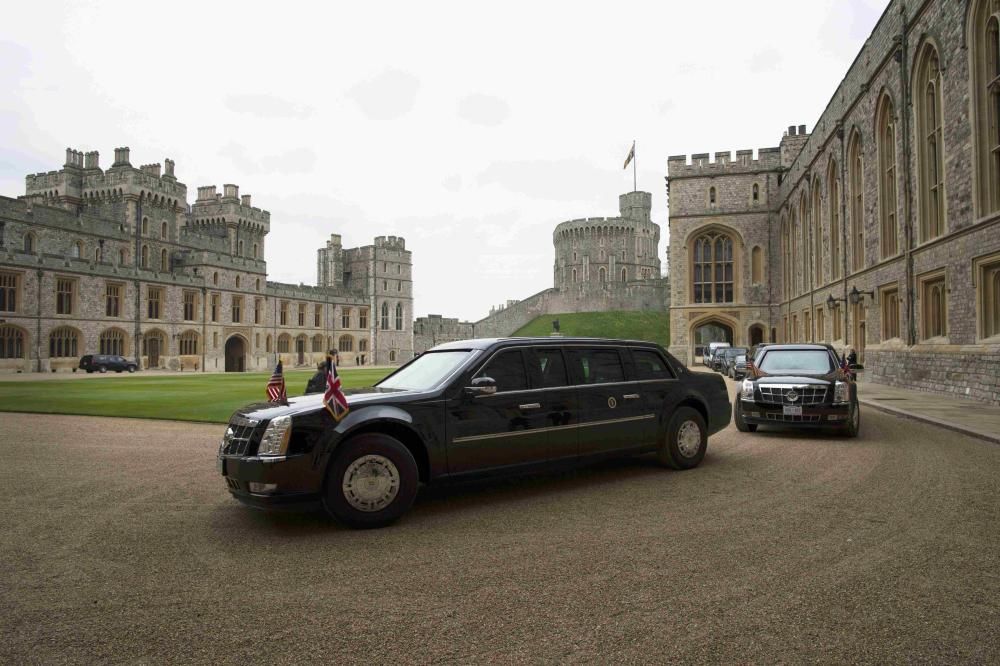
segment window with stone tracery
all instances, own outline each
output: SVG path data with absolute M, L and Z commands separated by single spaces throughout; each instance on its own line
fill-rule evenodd
M 719 232 L 709 232 L 697 238 L 694 242 L 692 272 L 693 270 L 692 282 L 694 289 L 694 303 L 731 303 L 734 299 L 734 259 L 733 240 L 729 235 Z
M 973 10 L 969 24 L 969 35 L 972 96 L 974 105 L 974 152 L 977 180 L 976 213 L 981 216 L 1000 210 L 1000 0 L 979 0 Z
M 930 43 L 924 45 L 918 63 L 913 96 L 913 103 L 916 113 L 916 135 L 918 140 L 920 240 L 927 241 L 942 235 L 945 227 L 945 205 L 943 153 L 942 82 L 938 52 Z

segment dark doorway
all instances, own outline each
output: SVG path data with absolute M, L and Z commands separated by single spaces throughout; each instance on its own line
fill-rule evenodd
M 244 372 L 245 368 L 245 344 L 242 338 L 238 336 L 232 336 L 226 341 L 225 348 L 225 372 Z
M 764 328 L 758 324 L 750 327 L 749 336 L 749 340 L 751 346 L 763 343 L 764 341 Z
M 305 354 L 306 340 L 301 337 L 296 340 L 297 364 L 300 366 L 305 364 Z
M 147 340 L 147 368 L 159 368 L 160 339 L 155 336 L 150 336 Z

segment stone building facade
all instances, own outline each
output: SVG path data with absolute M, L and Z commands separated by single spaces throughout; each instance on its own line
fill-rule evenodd
M 554 255 L 553 286 L 522 300 L 509 300 L 504 306 L 492 309 L 487 317 L 475 322 L 463 322 L 438 315 L 417 318 L 414 324 L 414 348 L 417 354 L 443 342 L 479 337 L 506 337 L 539 316 L 558 313 L 645 310 L 666 311 L 670 305 L 669 279 L 661 277 L 661 264 L 657 250 L 660 237 L 660 226 L 651 221 L 652 197 L 648 192 L 631 192 L 619 195 L 619 216 L 576 219 L 558 224 L 553 231 Z
M 1000 3 L 996 0 L 892 0 L 812 130 L 790 127 L 778 148 L 738 152 L 734 161 L 726 154 L 669 157 L 667 178 L 670 201 L 673 353 L 691 363 L 699 334 L 709 327 L 743 345 L 762 339 L 785 341 L 826 340 L 841 349 L 855 348 L 872 379 L 896 385 L 954 394 L 994 403 L 1000 402 L 1000 92 Z
M 15 199 L 0 196 L 0 372 L 71 371 L 84 354 L 116 354 L 138 359 L 141 367 L 197 371 L 270 370 L 280 357 L 287 367 L 308 366 L 323 359 L 327 349 L 339 347 L 344 365 L 398 364 L 412 357 L 412 303 L 411 256 L 402 238 L 378 236 L 370 246 L 342 249 L 337 235 L 338 271 L 333 277 L 321 272 L 318 287 L 268 282 L 264 257 L 271 216 L 234 185 L 199 187 L 195 203 L 187 204 L 187 187 L 176 179 L 173 162 L 132 167 L 128 148 L 118 148 L 111 168 L 101 170 L 98 153 L 69 150 L 62 170 L 26 176 L 26 195 Z

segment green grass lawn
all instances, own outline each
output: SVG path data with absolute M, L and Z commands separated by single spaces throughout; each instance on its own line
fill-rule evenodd
M 0 411 L 128 417 L 225 423 L 235 409 L 247 404 L 266 400 L 265 389 L 271 373 L 248 373 L 172 375 L 141 374 L 136 376 L 118 376 L 96 375 L 91 377 L 56 380 L 0 382 Z M 383 369 L 346 369 L 340 372 L 344 388 L 370 386 L 388 374 L 390 370 Z M 308 380 L 315 371 L 298 370 L 285 372 L 288 397 L 303 395 Z
M 545 315 L 537 318 L 514 333 L 513 336 L 548 336 L 552 331 L 552 320 L 559 319 L 561 332 L 565 336 L 595 337 L 644 340 L 656 342 L 665 347 L 669 346 L 670 339 L 669 320 L 669 312 L 631 311 L 614 311 L 612 312 L 570 313 Z

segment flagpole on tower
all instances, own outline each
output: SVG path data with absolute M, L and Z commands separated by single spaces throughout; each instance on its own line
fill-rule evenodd
M 636 160 L 634 156 L 635 152 L 635 141 L 634 139 L 632 148 L 633 158 L 633 173 L 634 187 L 633 192 L 637 192 L 637 187 L 636 164 Z

